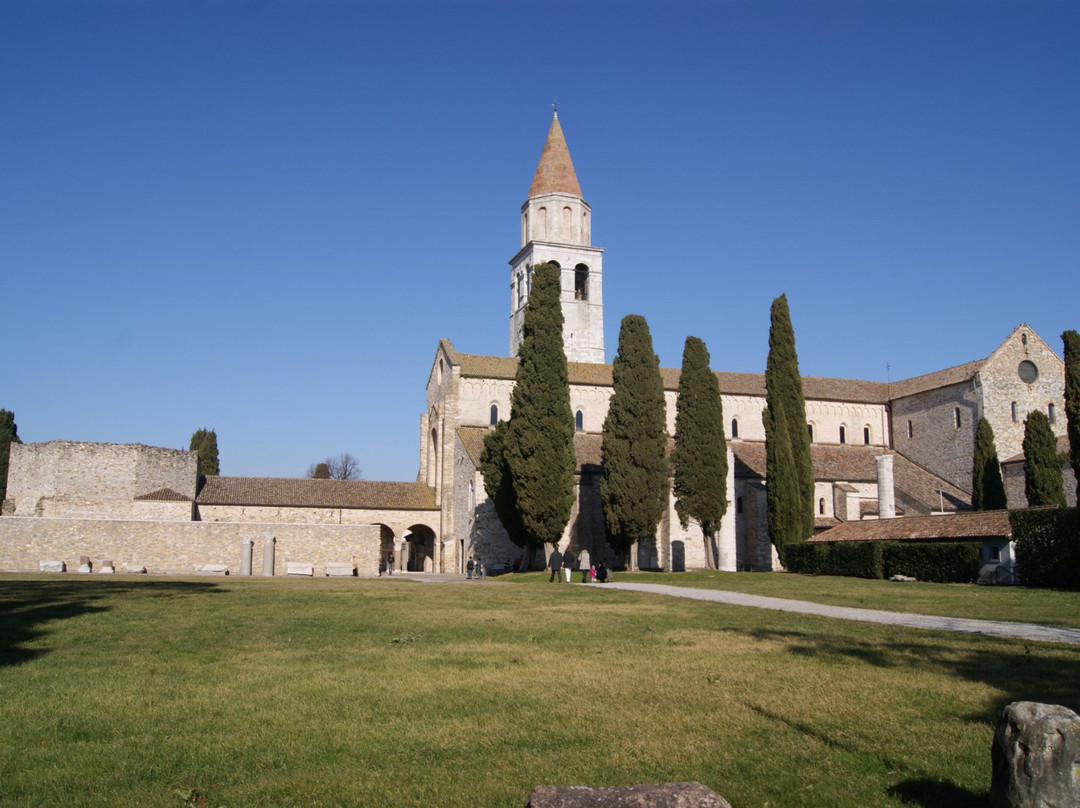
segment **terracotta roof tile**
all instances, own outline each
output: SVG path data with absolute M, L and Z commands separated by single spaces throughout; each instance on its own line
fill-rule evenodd
M 556 113 L 549 129 L 538 166 L 529 193 L 529 198 L 547 193 L 562 193 L 571 194 L 578 197 L 582 195 L 566 142 Z
M 600 471 L 602 436 L 598 433 L 575 433 L 574 440 L 574 446 L 577 463 L 577 472 L 596 472 Z M 483 450 L 483 438 L 492 430 L 481 427 L 459 427 L 457 433 L 465 449 L 474 465 L 478 468 L 480 455 Z
M 185 502 L 191 502 L 193 498 L 166 487 L 141 495 L 135 497 L 135 501 Z
M 973 541 L 1010 539 L 1012 535 L 1008 511 L 966 512 L 942 515 L 909 517 L 846 522 L 814 536 L 808 541 L 815 542 L 888 540 L 927 541 Z
M 208 477 L 196 500 L 198 505 L 218 505 L 325 508 L 415 510 L 436 510 L 434 491 L 423 483 L 386 482 L 359 480 L 333 480 L 298 478 Z
M 986 361 L 982 359 L 932 373 L 896 382 L 891 384 L 891 396 L 893 400 L 927 391 L 970 381 Z

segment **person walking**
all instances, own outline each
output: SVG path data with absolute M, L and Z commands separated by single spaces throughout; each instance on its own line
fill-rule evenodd
M 583 549 L 579 552 L 578 561 L 578 568 L 581 573 L 581 582 L 585 583 L 589 582 L 590 568 L 591 566 L 589 550 Z
M 571 574 L 574 562 L 574 558 L 568 549 L 563 556 L 563 570 L 565 577 L 567 583 L 571 582 Z
M 474 559 L 470 556 L 467 562 L 466 567 L 467 575 L 467 579 L 471 580 L 473 578 L 474 564 Z
M 548 564 L 551 574 L 549 578 L 549 582 L 554 582 L 557 578 L 561 583 L 562 579 L 562 575 L 561 571 L 563 560 L 562 556 L 556 547 L 549 556 Z

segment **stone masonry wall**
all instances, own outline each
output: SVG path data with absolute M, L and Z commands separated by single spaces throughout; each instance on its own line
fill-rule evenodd
M 937 474 L 965 491 L 970 491 L 975 430 L 978 422 L 978 395 L 973 383 L 962 383 L 903 398 L 894 402 L 893 428 L 895 449 L 913 461 Z M 960 409 L 960 427 L 956 425 L 956 408 Z M 909 437 L 908 424 L 910 420 L 911 432 Z
M 62 441 L 11 446 L 6 513 L 10 515 L 85 518 L 99 517 L 106 514 L 113 518 L 140 518 L 146 514 L 145 503 L 136 502 L 136 498 L 166 488 L 194 500 L 198 470 L 198 459 L 196 453 L 134 444 L 103 444 Z
M 173 522 L 5 517 L 0 519 L 0 569 L 7 571 L 37 571 L 40 560 L 64 560 L 70 572 L 78 568 L 80 555 L 90 556 L 96 572 L 104 561 L 111 560 L 120 573 L 130 566 L 142 566 L 150 573 L 193 574 L 203 565 L 226 564 L 231 574 L 240 574 L 243 539 L 253 540 L 252 572 L 261 575 L 264 541 L 276 537 L 275 575 L 285 575 L 288 561 L 314 564 L 316 575 L 324 575 L 326 563 L 352 563 L 354 557 L 362 575 L 377 573 L 380 530 L 376 525 L 346 526 L 246 523 Z

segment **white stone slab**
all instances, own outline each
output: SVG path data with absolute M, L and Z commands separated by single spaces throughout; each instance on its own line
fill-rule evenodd
M 115 568 L 110 565 L 108 566 L 104 566 L 99 570 L 99 574 L 111 574 L 115 573 Z
M 351 563 L 338 563 L 333 562 L 325 564 L 325 572 L 328 577 L 351 577 L 353 574 L 353 567 Z
M 44 560 L 39 562 L 39 572 L 66 572 L 66 565 L 64 561 L 54 560 Z
M 145 566 L 137 565 L 130 565 L 126 567 L 125 572 L 128 574 L 146 574 L 147 570 L 146 570 Z
M 211 564 L 207 565 L 204 565 L 198 568 L 198 573 L 204 575 L 228 575 L 228 566 L 224 564 Z
M 313 576 L 314 571 L 314 567 L 311 563 L 289 562 L 286 565 L 286 571 L 287 575 L 309 576 Z
M 87 564 L 80 564 L 77 571 L 80 573 L 87 573 L 87 574 L 92 572 L 91 565 Z

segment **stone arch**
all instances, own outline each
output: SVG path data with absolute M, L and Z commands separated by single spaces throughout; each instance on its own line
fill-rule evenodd
M 404 570 L 417 572 L 435 572 L 436 533 L 431 527 L 419 523 L 409 526 L 406 530 L 403 537 Z
M 584 263 L 580 263 L 575 266 L 574 282 L 575 300 L 583 301 L 587 301 L 589 297 L 589 277 L 590 271 L 588 266 Z

